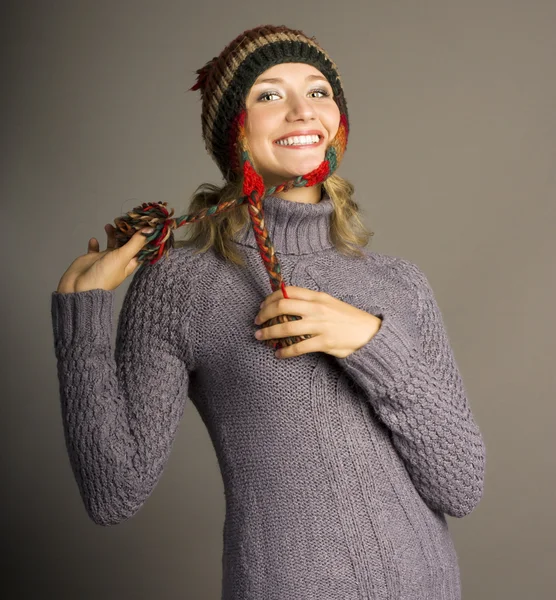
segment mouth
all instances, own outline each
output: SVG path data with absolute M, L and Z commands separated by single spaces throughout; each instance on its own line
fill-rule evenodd
M 318 142 L 312 143 L 306 144 L 308 143 L 302 144 L 295 144 L 287 145 L 278 143 L 280 140 L 273 141 L 273 145 L 283 149 L 300 150 L 313 148 L 320 147 L 324 140 L 324 136 L 318 134 L 319 139 Z

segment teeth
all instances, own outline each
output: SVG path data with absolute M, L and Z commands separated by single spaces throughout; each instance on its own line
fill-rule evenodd
M 309 136 L 296 136 L 277 141 L 276 143 L 280 145 L 308 145 L 318 143 L 320 139 L 318 135 L 311 135 Z

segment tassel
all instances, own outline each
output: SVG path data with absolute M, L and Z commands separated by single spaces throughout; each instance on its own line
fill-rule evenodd
M 202 67 L 196 71 L 197 76 L 198 75 L 196 83 L 188 91 L 194 91 L 200 89 L 204 89 L 210 72 L 218 57 L 214 57 L 209 61 Z

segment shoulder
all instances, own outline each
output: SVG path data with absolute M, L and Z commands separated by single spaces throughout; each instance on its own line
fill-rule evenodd
M 365 255 L 367 262 L 376 269 L 382 271 L 384 277 L 388 279 L 390 282 L 402 287 L 414 298 L 422 298 L 429 297 L 433 292 L 428 277 L 422 268 L 416 263 L 404 257 L 385 254 L 366 249 L 364 249 Z
M 203 269 L 203 254 L 194 254 L 195 248 L 188 246 L 176 248 L 171 248 L 166 255 L 162 257 L 153 264 L 146 262 L 137 269 L 133 276 L 132 285 L 151 289 L 156 288 L 168 292 L 173 289 L 190 289 L 196 279 L 195 275 Z

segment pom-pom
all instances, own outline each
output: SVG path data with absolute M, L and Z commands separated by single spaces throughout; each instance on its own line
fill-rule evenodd
M 176 227 L 176 220 L 172 218 L 174 210 L 168 211 L 166 201 L 156 203 L 144 203 L 130 211 L 126 215 L 119 217 L 114 220 L 116 231 L 115 235 L 117 247 L 123 246 L 138 231 L 147 227 L 153 227 L 154 231 L 149 236 L 149 242 L 145 244 L 136 257 L 139 263 L 155 263 L 169 252 L 170 248 L 174 248 L 174 240 L 173 231 Z

